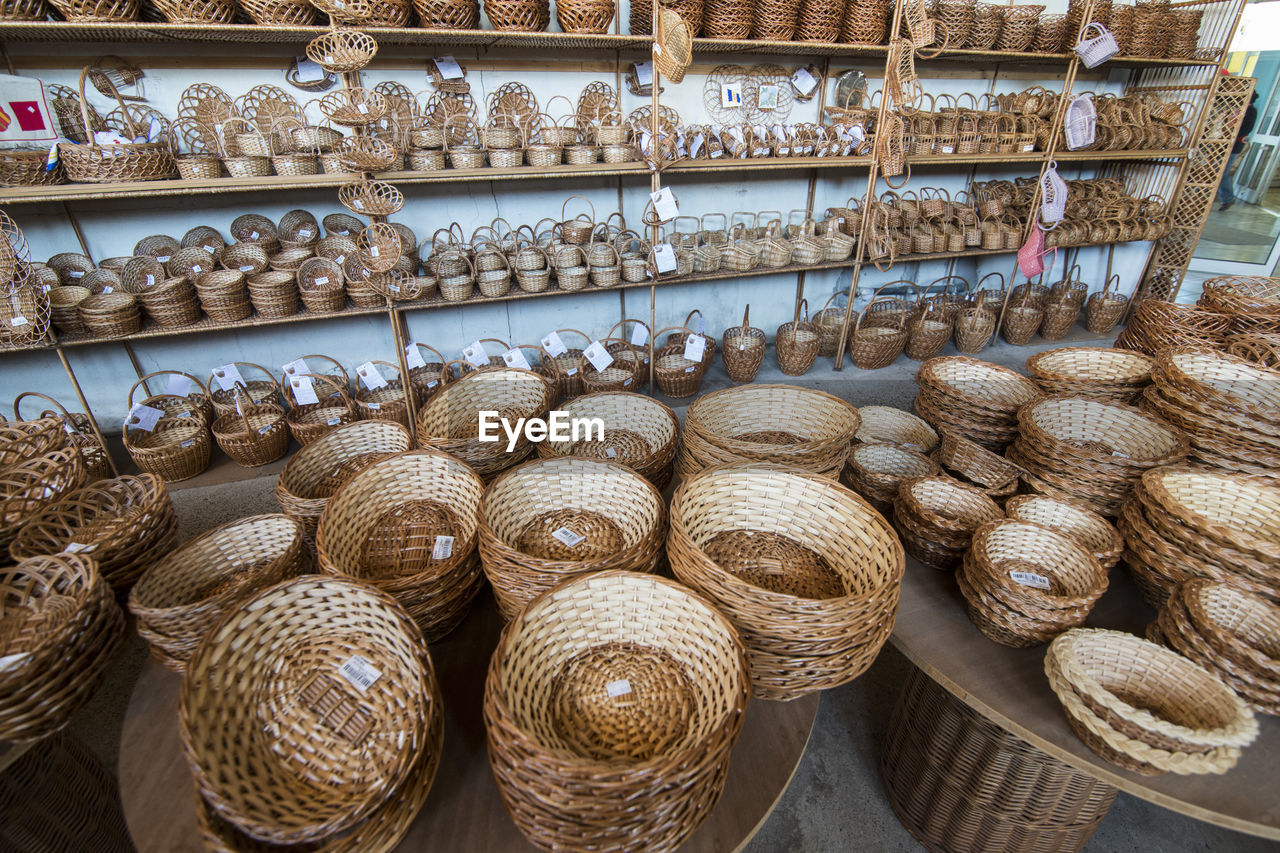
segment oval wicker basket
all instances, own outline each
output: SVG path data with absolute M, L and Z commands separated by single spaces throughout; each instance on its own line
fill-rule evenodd
M 1174 652 L 1124 632 L 1095 629 L 1075 629 L 1060 636 L 1051 644 L 1045 658 L 1045 671 L 1076 735 L 1103 758 L 1142 775 L 1223 773 L 1237 763 L 1241 749 L 1256 738 L 1259 727 L 1250 709 L 1219 678 Z
M 847 682 L 861 674 L 873 661 L 892 629 L 904 567 L 903 548 L 888 523 L 858 496 L 819 474 L 760 462 L 707 470 L 683 482 L 672 498 L 668 558 L 678 579 L 712 599 L 740 631 L 747 647 L 754 693 L 762 699 L 786 700 Z
M 1078 396 L 1109 402 L 1132 404 L 1150 382 L 1155 360 L 1141 353 L 1129 350 L 1081 347 L 1069 347 L 1041 352 L 1029 358 L 1026 363 L 1027 372 L 1045 394 Z
M 492 657 L 485 686 L 484 715 L 491 766 L 502 798 L 516 825 L 531 842 L 547 850 L 581 847 L 583 826 L 590 826 L 591 844 L 611 849 L 675 850 L 705 820 L 719 798 L 727 773 L 729 754 L 741 730 L 748 693 L 747 672 L 741 644 L 729 622 L 707 602 L 670 580 L 635 573 L 607 572 L 571 580 L 536 600 L 507 626 Z
M 916 410 L 936 429 L 947 429 L 995 451 L 1001 451 L 1018 433 L 1016 417 L 1018 409 L 1041 394 L 1038 387 L 1029 379 L 1007 368 L 962 356 L 933 358 L 922 364 L 915 380 L 920 389 L 915 402 Z
M 176 539 L 177 519 L 171 498 L 161 479 L 151 474 L 123 476 L 96 482 L 63 496 L 25 524 L 11 544 L 8 552 L 15 560 L 69 550 L 90 557 L 96 562 L 99 572 L 118 594 L 126 592 L 149 565 L 172 548 Z
M 906 411 L 887 406 L 872 405 L 859 408 L 860 423 L 855 436 L 856 441 L 868 443 L 888 443 L 921 453 L 928 453 L 938 444 L 939 436 L 928 423 Z
M 953 566 L 969 547 L 973 534 L 982 524 L 1002 518 L 1003 514 L 998 505 L 980 489 L 944 476 L 907 479 L 901 483 L 894 504 L 893 521 L 907 553 L 925 565 L 938 569 L 947 569 Z
M 0 672 L 0 739 L 19 744 L 34 743 L 62 729 L 97 689 L 116 649 L 124 637 L 125 622 L 111 589 L 90 557 L 67 553 L 33 557 L 0 570 L 0 618 L 5 626 L 0 652 L 8 664 Z
M 899 485 L 906 479 L 934 476 L 939 473 L 939 465 L 926 456 L 895 444 L 875 443 L 858 443 L 852 448 L 840 478 L 842 484 L 858 493 L 887 518 L 891 512 Z
M 238 465 L 245 467 L 260 467 L 281 458 L 288 452 L 290 436 L 283 408 L 273 403 L 257 405 L 243 405 L 240 411 L 222 415 L 212 423 L 211 432 L 219 447 Z
M 535 598 L 571 577 L 607 570 L 654 572 L 666 532 L 666 513 L 662 496 L 653 485 L 629 468 L 594 459 L 558 458 L 536 460 L 503 473 L 486 490 L 479 509 L 479 548 L 482 564 L 504 617 L 510 619 Z
M 1034 523 L 1004 518 L 985 524 L 976 531 L 956 579 L 971 620 L 989 639 L 1006 646 L 1024 648 L 1042 644 L 1066 630 L 1082 625 L 1092 608 L 1107 587 L 1107 572 L 1086 550 L 1069 537 Z
M 557 410 L 570 418 L 599 418 L 604 424 L 603 439 L 574 438 L 571 432 L 566 440 L 549 439 L 536 445 L 538 455 L 543 458 L 582 457 L 603 460 L 631 468 L 662 491 L 670 481 L 680 435 L 679 420 L 670 407 L 648 396 L 630 392 L 603 392 L 578 397 L 560 406 Z
M 1124 548 L 1124 541 L 1113 525 L 1084 505 L 1064 498 L 1039 495 L 1021 495 L 1010 498 L 1003 509 L 1009 518 L 1036 524 L 1061 533 L 1074 541 L 1091 554 L 1105 570 L 1111 570 L 1119 560 Z
M 123 443 L 133 462 L 140 470 L 157 476 L 167 482 L 175 482 L 191 478 L 204 471 L 210 463 L 213 441 L 208 421 L 201 409 L 189 398 L 170 395 L 158 395 L 144 400 L 146 405 L 163 409 L 166 413 L 149 432 L 127 422 L 123 427 Z
M 217 815 L 257 839 L 281 845 L 321 841 L 367 818 L 405 783 L 415 763 L 425 754 L 435 764 L 442 746 L 443 713 L 440 693 L 422 635 L 395 601 L 371 588 L 340 579 L 309 576 L 273 586 L 255 595 L 207 635 L 191 658 L 182 687 L 179 712 L 184 748 L 200 797 Z
M 474 471 L 460 461 L 435 449 L 408 451 L 382 458 L 353 476 L 327 502 L 317 528 L 316 548 L 319 567 L 326 573 L 346 576 L 370 584 L 395 597 L 432 642 L 445 636 L 460 623 L 483 584 L 483 575 L 475 551 L 478 508 L 483 485 Z
M 61 445 L 47 451 L 7 465 L 0 469 L 0 553 L 7 553 L 10 544 L 23 525 L 61 497 L 84 486 L 87 481 L 86 467 L 80 450 L 60 437 Z M 65 436 L 59 427 L 59 435 Z
M 501 427 L 493 423 L 489 434 L 500 436 L 498 441 L 480 441 L 479 412 L 496 411 L 512 425 L 520 418 L 545 418 L 554 400 L 553 386 L 536 373 L 510 368 L 485 368 L 467 374 L 444 388 L 423 407 L 418 416 L 418 442 L 420 446 L 438 448 L 470 464 L 481 477 L 490 477 L 518 463 L 532 452 L 532 445 L 522 432 L 511 452 L 506 451 L 507 442 L 501 435 Z
M 129 593 L 128 607 L 137 620 L 138 633 L 149 643 L 154 657 L 169 669 L 182 673 L 200 641 L 241 603 L 262 589 L 302 573 L 310 563 L 303 541 L 303 526 L 295 520 L 279 514 L 250 516 L 225 524 L 188 541 L 153 562 Z

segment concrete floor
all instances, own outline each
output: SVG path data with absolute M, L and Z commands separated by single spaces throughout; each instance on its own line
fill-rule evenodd
M 909 663 L 889 646 L 861 679 L 823 695 L 808 748 L 791 784 L 768 821 L 745 849 L 751 853 L 842 851 L 912 851 L 922 849 L 895 817 L 881 788 L 877 766 L 880 742 Z M 1086 849 L 1093 851 L 1277 851 L 1280 845 L 1197 822 L 1122 793 Z M 235 518 L 279 510 L 272 492 L 278 465 L 256 472 L 217 470 L 189 485 L 177 484 L 172 491 L 184 540 Z M 802 378 L 782 376 L 771 351 L 757 380 L 818 387 L 858 405 L 880 404 L 909 409 L 916 389 L 912 380 L 918 364 L 903 358 L 890 367 L 871 374 L 851 367 L 836 373 L 825 360 Z M 133 633 L 109 673 L 105 685 L 73 722 L 71 729 L 115 768 L 122 722 L 132 688 L 146 657 L 145 644 Z M 997 344 L 980 357 L 1021 370 L 1026 359 L 1040 350 L 1065 345 L 1108 346 L 1109 341 L 1088 340 L 1079 327 L 1066 341 L 1017 348 Z M 704 392 L 731 385 L 719 364 L 705 380 Z M 682 415 L 685 401 L 670 401 Z M 232 473 L 249 478 L 225 483 Z

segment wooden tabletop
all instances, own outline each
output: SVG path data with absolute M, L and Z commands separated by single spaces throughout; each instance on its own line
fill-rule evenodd
M 428 800 L 398 851 L 446 850 L 535 851 L 520 834 L 504 809 L 488 764 L 481 710 L 484 676 L 502 624 L 489 594 L 484 595 L 461 628 L 430 648 L 446 708 L 445 751 Z M 193 784 L 181 752 L 177 708 L 181 678 L 150 659 L 143 670 L 132 694 L 123 729 L 119 763 L 121 795 L 129 831 L 140 853 L 178 853 L 201 850 L 195 826 Z M 741 737 L 733 752 L 725 792 L 708 819 L 681 849 L 690 853 L 724 853 L 740 849 L 763 824 L 791 780 L 806 747 L 817 712 L 818 693 L 789 703 L 750 701 Z
M 1144 777 L 1122 769 L 1098 757 L 1076 737 L 1042 669 L 1046 646 L 1014 650 L 987 639 L 969 620 L 952 573 L 936 571 L 909 558 L 892 643 L 931 678 L 988 719 L 1058 759 L 1125 792 L 1186 815 L 1231 829 L 1272 839 L 1280 839 L 1280 798 L 1277 794 L 1277 763 L 1280 759 L 1280 718 L 1258 714 L 1261 730 L 1258 740 L 1245 750 L 1237 766 L 1223 775 Z M 1126 569 L 1118 567 L 1111 572 L 1110 586 L 1087 621 L 1087 627 L 1111 628 L 1141 634 L 1156 613 L 1143 602 Z

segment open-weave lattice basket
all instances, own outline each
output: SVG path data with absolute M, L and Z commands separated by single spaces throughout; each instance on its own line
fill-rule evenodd
M 606 572 L 570 580 L 534 601 L 506 627 L 492 656 L 485 687 L 484 713 L 491 767 L 504 803 L 520 831 L 535 845 L 547 850 L 586 848 L 674 850 L 708 817 L 722 792 L 731 750 L 741 730 L 748 693 L 748 678 L 741 644 L 730 622 L 705 600 L 672 581 L 645 574 Z
M 667 555 L 678 579 L 712 599 L 739 630 L 747 647 L 754 692 L 762 698 L 786 700 L 853 680 L 871 664 L 893 628 L 905 558 L 899 540 L 883 517 L 858 496 L 818 473 L 758 462 L 705 470 L 680 485 L 672 500 Z

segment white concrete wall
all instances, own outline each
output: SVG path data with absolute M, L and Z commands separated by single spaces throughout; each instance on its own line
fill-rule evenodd
M 134 347 L 144 369 L 182 368 L 205 378 L 213 366 L 231 361 L 259 362 L 278 372 L 282 364 L 303 353 L 324 352 L 350 366 L 374 357 L 395 361 L 390 326 L 384 317 L 368 316 L 135 342 Z M 600 336 L 623 315 L 649 319 L 649 291 L 591 293 L 411 312 L 408 320 L 412 337 L 454 357 L 473 339 L 492 336 L 513 343 L 533 342 L 552 328 L 572 327 Z M 333 190 L 317 190 L 72 203 L 94 259 L 129 254 L 138 239 L 151 234 L 181 235 L 196 224 L 210 224 L 226 234 L 230 222 L 244 211 L 276 218 L 298 206 L 321 216 L 342 210 Z M 501 216 L 514 225 L 559 216 L 563 201 L 573 194 L 586 196 L 600 220 L 618 208 L 618 178 L 402 186 L 409 203 L 395 219 L 412 227 L 422 241 L 455 220 L 468 232 Z M 278 84 L 305 101 L 309 94 L 289 88 L 282 72 L 296 50 L 274 45 L 249 45 L 228 61 L 221 60 L 235 45 L 119 46 L 148 70 L 143 89 L 149 103 L 172 116 L 182 90 L 194 82 L 214 82 L 234 97 L 262 82 Z M 796 282 L 794 275 L 772 275 L 698 284 L 659 286 L 655 306 L 658 327 L 680 323 L 691 308 L 701 308 L 711 334 L 740 322 L 744 305 L 750 303 L 752 323 L 770 332 L 790 318 Z M 613 53 L 564 57 L 514 52 L 489 55 L 463 48 L 451 51 L 465 66 L 477 101 L 509 79 L 530 85 L 543 105 L 559 93 L 574 102 L 584 85 L 595 80 L 615 82 Z M 789 210 L 806 206 L 807 171 L 670 175 L 683 213 Z M 68 350 L 93 408 L 109 428 L 124 416 L 127 390 L 136 377 L 120 343 L 107 343 Z M 31 353 L 0 356 L 0 405 L 24 390 L 43 389 L 72 403 L 72 392 L 54 353 Z M 102 46 L 9 44 L 18 73 L 75 86 L 80 66 L 98 54 Z M 25 230 L 35 259 L 79 248 L 61 205 L 22 205 L 9 211 Z M 429 90 L 423 58 L 449 51 L 385 47 L 365 76 L 366 86 L 395 78 L 416 92 Z M 681 84 L 664 83 L 663 103 L 676 107 L 685 121 L 709 122 L 702 105 L 703 84 L 717 58 L 703 55 Z M 922 63 L 930 95 L 988 91 L 993 69 Z M 818 212 L 865 192 L 864 171 L 820 170 L 813 209 Z M 860 281 L 862 298 L 882 282 L 911 277 L 926 285 L 947 272 L 947 263 L 901 264 L 885 274 L 868 267 Z M 850 270 L 810 272 L 806 286 L 811 311 L 849 286 Z M 1003 72 L 994 92 L 1017 91 L 1031 85 L 1060 88 L 1061 70 L 1048 68 Z M 917 168 L 908 189 L 937 186 L 959 193 L 969 181 L 968 168 Z M 643 177 L 622 178 L 622 213 L 636 227 L 650 187 Z M 973 282 L 989 271 L 1013 272 L 1012 254 L 957 262 L 954 271 Z M 1118 247 L 1114 264 L 1130 289 L 1146 259 L 1147 244 Z M 1107 259 L 1106 249 L 1086 249 L 1079 254 L 1085 281 L 1100 289 Z M 1116 89 L 1105 72 L 1084 74 L 1077 88 Z M 976 180 L 1034 174 L 1032 165 L 976 173 Z M 790 121 L 816 121 L 816 103 L 796 104 Z M 880 66 L 834 64 L 833 74 L 859 66 L 879 89 Z M 791 70 L 802 64 L 799 57 L 760 57 Z M 623 93 L 624 114 L 647 101 Z M 112 105 L 90 88 L 92 100 L 104 114 Z M 726 54 L 723 61 L 749 64 L 755 60 Z M 556 116 L 568 111 L 563 101 L 557 101 Z

